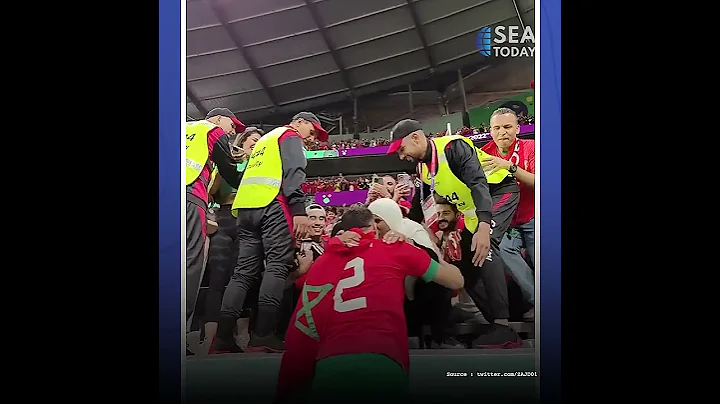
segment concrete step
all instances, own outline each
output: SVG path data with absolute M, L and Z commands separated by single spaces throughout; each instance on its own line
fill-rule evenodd
M 409 348 L 412 352 L 421 351 L 425 351 L 429 350 L 420 347 L 420 341 L 418 337 L 409 337 Z M 535 339 L 524 339 L 522 348 L 531 349 L 535 349 Z M 455 351 L 451 349 L 449 350 L 445 349 L 447 350 L 431 350 L 434 351 Z M 465 342 L 469 344 L 469 341 Z
M 511 328 L 513 328 L 516 332 L 521 333 L 534 333 L 535 327 L 535 326 L 534 322 L 510 322 L 509 324 Z
M 476 333 L 478 334 L 483 332 L 490 326 L 488 325 L 465 323 L 453 324 L 452 331 L 455 335 L 466 335 Z M 527 333 L 531 338 L 534 337 L 534 332 L 535 326 L 534 322 L 510 322 L 509 325 L 518 333 Z

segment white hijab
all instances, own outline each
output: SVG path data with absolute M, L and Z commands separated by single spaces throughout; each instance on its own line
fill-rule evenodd
M 368 207 L 372 213 L 382 218 L 387 224 L 390 229 L 402 234 L 410 240 L 412 240 L 417 244 L 434 251 L 438 253 L 437 247 L 432 242 L 425 228 L 418 223 L 403 217 L 402 213 L 399 206 L 394 200 L 387 198 L 380 198 L 371 203 Z
M 394 200 L 387 198 L 380 198 L 371 203 L 368 207 L 373 214 L 382 218 L 387 224 L 390 229 L 402 234 L 410 240 L 414 241 L 417 244 L 432 250 L 439 256 L 439 252 L 437 248 L 431 241 L 427 232 L 423 226 L 409 219 L 403 217 L 402 213 L 399 206 Z M 418 277 L 407 276 L 404 282 L 406 295 L 410 301 L 414 300 L 414 295 L 415 283 Z

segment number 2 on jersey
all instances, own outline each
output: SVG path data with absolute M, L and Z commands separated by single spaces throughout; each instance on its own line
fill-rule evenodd
M 358 257 L 349 261 L 343 270 L 353 269 L 353 275 L 347 278 L 341 280 L 337 283 L 334 294 L 334 310 L 341 313 L 361 309 L 367 307 L 367 302 L 365 297 L 358 297 L 344 301 L 342 298 L 343 291 L 347 289 L 359 286 L 365 280 L 364 261 L 362 258 Z

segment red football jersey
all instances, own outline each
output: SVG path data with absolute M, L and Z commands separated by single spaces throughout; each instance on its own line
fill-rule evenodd
M 531 173 L 535 173 L 535 145 L 534 140 L 528 139 L 516 139 L 510 147 L 511 152 L 506 156 L 502 156 L 499 152 L 497 146 L 494 142 L 490 142 L 483 146 L 482 150 L 490 154 L 510 161 L 519 167 Z M 520 198 L 517 210 L 512 222 L 510 226 L 522 225 L 534 218 L 534 208 L 535 204 L 534 187 L 530 187 L 517 180 L 520 190 Z
M 409 352 L 404 309 L 404 280 L 407 275 L 422 277 L 434 265 L 438 265 L 426 252 L 410 244 L 401 243 L 388 244 L 365 235 L 359 247 L 346 248 L 337 238 L 333 238 L 322 256 L 315 261 L 306 275 L 301 298 L 291 319 L 285 342 L 287 350 L 283 356 L 278 384 L 279 392 L 291 385 L 311 380 L 314 372 L 315 362 L 324 358 L 348 354 L 373 353 L 384 354 L 397 362 L 407 371 L 409 367 Z

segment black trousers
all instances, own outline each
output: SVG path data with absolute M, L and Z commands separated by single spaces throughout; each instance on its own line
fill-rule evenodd
M 499 248 L 502 238 L 507 230 L 516 211 L 519 200 L 519 192 L 497 192 L 492 194 L 493 204 L 493 217 L 491 225 L 491 248 L 486 259 L 480 269 L 472 264 L 472 258 L 474 254 L 471 250 L 473 233 L 466 229 L 462 231 L 460 244 L 463 258 L 458 262 L 453 262 L 461 271 L 465 280 L 465 289 L 485 318 L 491 323 L 497 319 L 509 319 L 508 293 L 504 267 Z
M 204 271 L 205 257 L 204 251 L 206 239 L 206 213 L 204 208 L 197 205 L 190 201 L 186 201 L 186 320 L 190 319 L 194 312 Z M 188 324 L 187 332 L 190 332 L 190 324 Z
M 279 338 L 283 339 L 291 322 L 294 322 L 292 315 L 294 311 L 300 295 L 300 291 L 297 290 L 294 284 L 289 286 L 284 289 L 283 297 L 278 317 L 277 334 Z
M 221 305 L 226 286 L 229 282 L 234 270 L 237 259 L 238 250 L 236 221 L 231 212 L 231 205 L 222 205 L 216 212 L 216 218 L 218 225 L 218 229 L 210 238 L 206 270 L 209 286 L 205 295 L 204 318 L 206 322 L 219 322 Z
M 235 268 L 224 294 L 221 309 L 221 318 L 218 329 L 218 338 L 231 338 L 236 319 L 240 317 L 249 289 L 259 281 L 258 306 L 257 320 L 254 333 L 261 337 L 274 332 L 278 321 L 277 314 L 283 295 L 285 281 L 294 264 L 295 257 L 291 223 L 279 201 L 275 200 L 264 208 L 246 209 L 238 209 L 237 216 L 238 254 Z M 263 260 L 265 269 L 263 274 Z
M 449 326 L 450 314 L 452 308 L 451 303 L 452 291 L 436 283 L 432 282 L 426 283 L 422 279 L 418 279 L 415 288 L 415 298 L 412 302 L 406 299 L 405 304 L 405 310 L 409 336 L 421 336 L 421 332 L 422 326 L 426 324 L 430 325 L 432 339 L 436 342 L 441 343 L 445 336 L 445 330 Z

